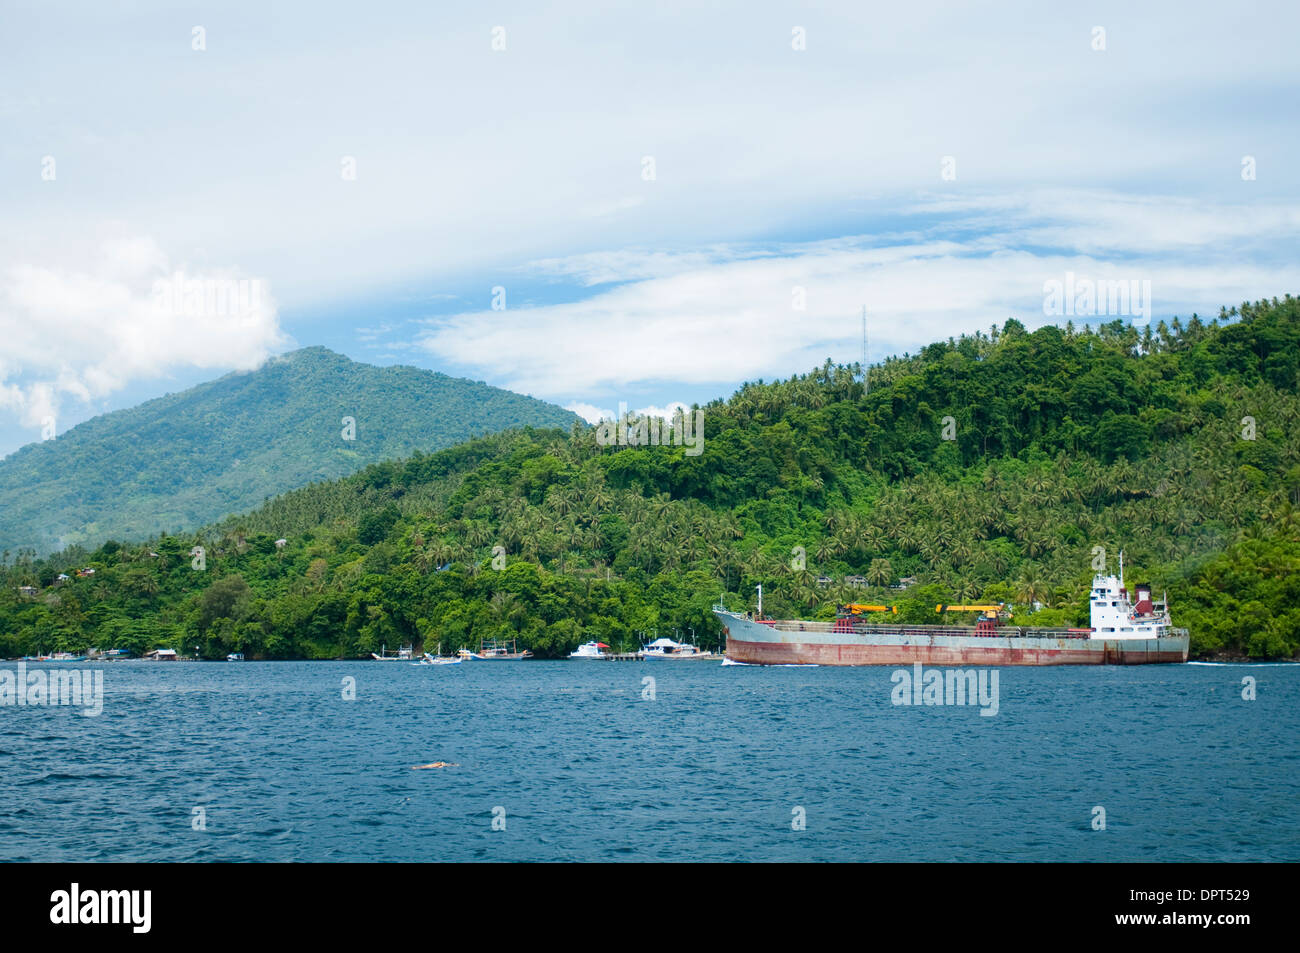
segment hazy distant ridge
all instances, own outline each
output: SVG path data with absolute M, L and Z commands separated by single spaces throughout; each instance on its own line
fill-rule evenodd
M 109 538 L 137 539 L 209 523 L 229 513 L 251 509 L 268 497 L 317 481 L 341 477 L 379 460 L 447 447 L 471 437 L 517 426 L 571 427 L 577 416 L 552 404 L 479 383 L 406 366 L 378 367 L 356 362 L 322 347 L 311 347 L 275 358 L 254 372 L 237 373 L 127 409 L 94 418 L 49 441 L 25 447 L 0 462 L 0 550 L 36 549 L 42 553 L 77 543 L 91 547 Z M 355 439 L 345 441 L 343 417 L 355 418 Z

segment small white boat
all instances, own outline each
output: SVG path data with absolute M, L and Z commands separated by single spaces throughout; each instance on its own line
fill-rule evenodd
M 381 647 L 381 653 L 371 653 L 372 660 L 388 662 L 405 661 L 413 661 L 413 646 L 401 647 L 396 654 L 391 655 L 386 652 L 386 645 Z
M 610 646 L 602 642 L 590 641 L 580 646 L 568 656 L 571 659 L 599 659 L 607 657 L 607 653 L 601 650 L 609 649 Z
M 462 663 L 463 659 L 459 658 L 436 656 L 431 656 L 426 653 L 425 659 L 419 664 L 434 665 L 458 665 Z
M 700 650 L 697 646 L 685 643 L 681 643 L 662 636 L 643 648 L 638 654 L 644 660 L 714 660 L 722 658 L 721 654 Z
M 445 657 L 441 655 L 439 642 L 435 654 L 424 653 L 423 659 L 417 662 L 413 662 L 414 665 L 456 665 L 461 664 L 464 659 L 459 657 Z
M 225 659 L 229 662 L 241 662 L 245 661 L 244 653 L 229 653 Z
M 519 661 L 532 658 L 533 654 L 530 650 L 516 651 L 517 647 L 515 640 L 511 640 L 508 649 L 504 643 L 494 641 L 480 645 L 480 651 L 476 653 L 464 648 L 459 650 L 458 654 L 463 660 L 502 661 Z

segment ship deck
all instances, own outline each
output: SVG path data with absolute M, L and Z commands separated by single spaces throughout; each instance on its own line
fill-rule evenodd
M 992 631 L 980 631 L 974 626 L 958 626 L 911 624 L 882 624 L 860 623 L 843 620 L 824 622 L 793 620 L 756 620 L 756 624 L 768 626 L 776 631 L 796 633 L 800 632 L 854 635 L 936 636 L 1005 638 L 1034 638 L 1055 639 L 1070 638 L 1087 639 L 1092 637 L 1093 630 L 1089 628 L 1070 628 L 1001 626 Z

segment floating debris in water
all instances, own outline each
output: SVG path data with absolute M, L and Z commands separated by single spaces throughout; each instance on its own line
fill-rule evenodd
M 434 769 L 459 766 L 459 764 L 441 761 L 431 763 L 422 765 L 412 766 L 411 770 Z

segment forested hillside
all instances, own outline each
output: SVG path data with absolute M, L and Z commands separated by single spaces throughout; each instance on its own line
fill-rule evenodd
M 25 447 L 0 462 L 0 551 L 35 550 L 39 555 L 74 544 L 92 547 L 110 538 L 139 540 L 158 533 L 198 528 L 230 513 L 247 511 L 271 496 L 317 481 L 346 476 L 368 463 L 449 446 L 479 435 L 525 425 L 570 427 L 577 416 L 554 405 L 477 383 L 411 367 L 377 367 L 356 362 L 316 346 L 276 358 L 253 372 L 231 374 L 200 386 L 87 421 L 53 440 Z M 345 416 L 355 422 L 345 437 Z
M 589 428 L 515 431 L 365 469 L 350 477 L 297 490 L 204 531 L 11 562 L 0 597 L 0 652 L 164 644 L 217 657 L 238 649 L 253 657 L 347 657 L 410 642 L 449 649 L 510 636 L 541 654 L 561 654 L 589 638 L 628 648 L 653 631 L 715 642 L 720 629 L 707 610 L 722 597 L 732 609 L 752 605 L 754 585 L 763 582 L 767 614 L 831 616 L 838 601 L 897 603 L 905 618 L 934 622 L 936 602 L 1009 601 L 1020 624 L 1083 622 L 1095 548 L 1124 553 L 1128 577 L 1168 590 L 1177 624 L 1192 629 L 1194 653 L 1293 658 L 1300 647 L 1300 555 L 1295 508 L 1300 499 L 1297 379 L 1300 374 L 1300 303 L 1289 297 L 1143 331 L 1115 322 L 1094 330 L 1048 327 L 1029 333 L 1016 321 L 873 367 L 867 394 L 859 368 L 827 365 L 788 380 L 753 383 L 703 408 L 705 445 L 697 457 L 676 446 L 599 447 Z M 204 569 L 193 569 L 193 546 L 205 547 Z

